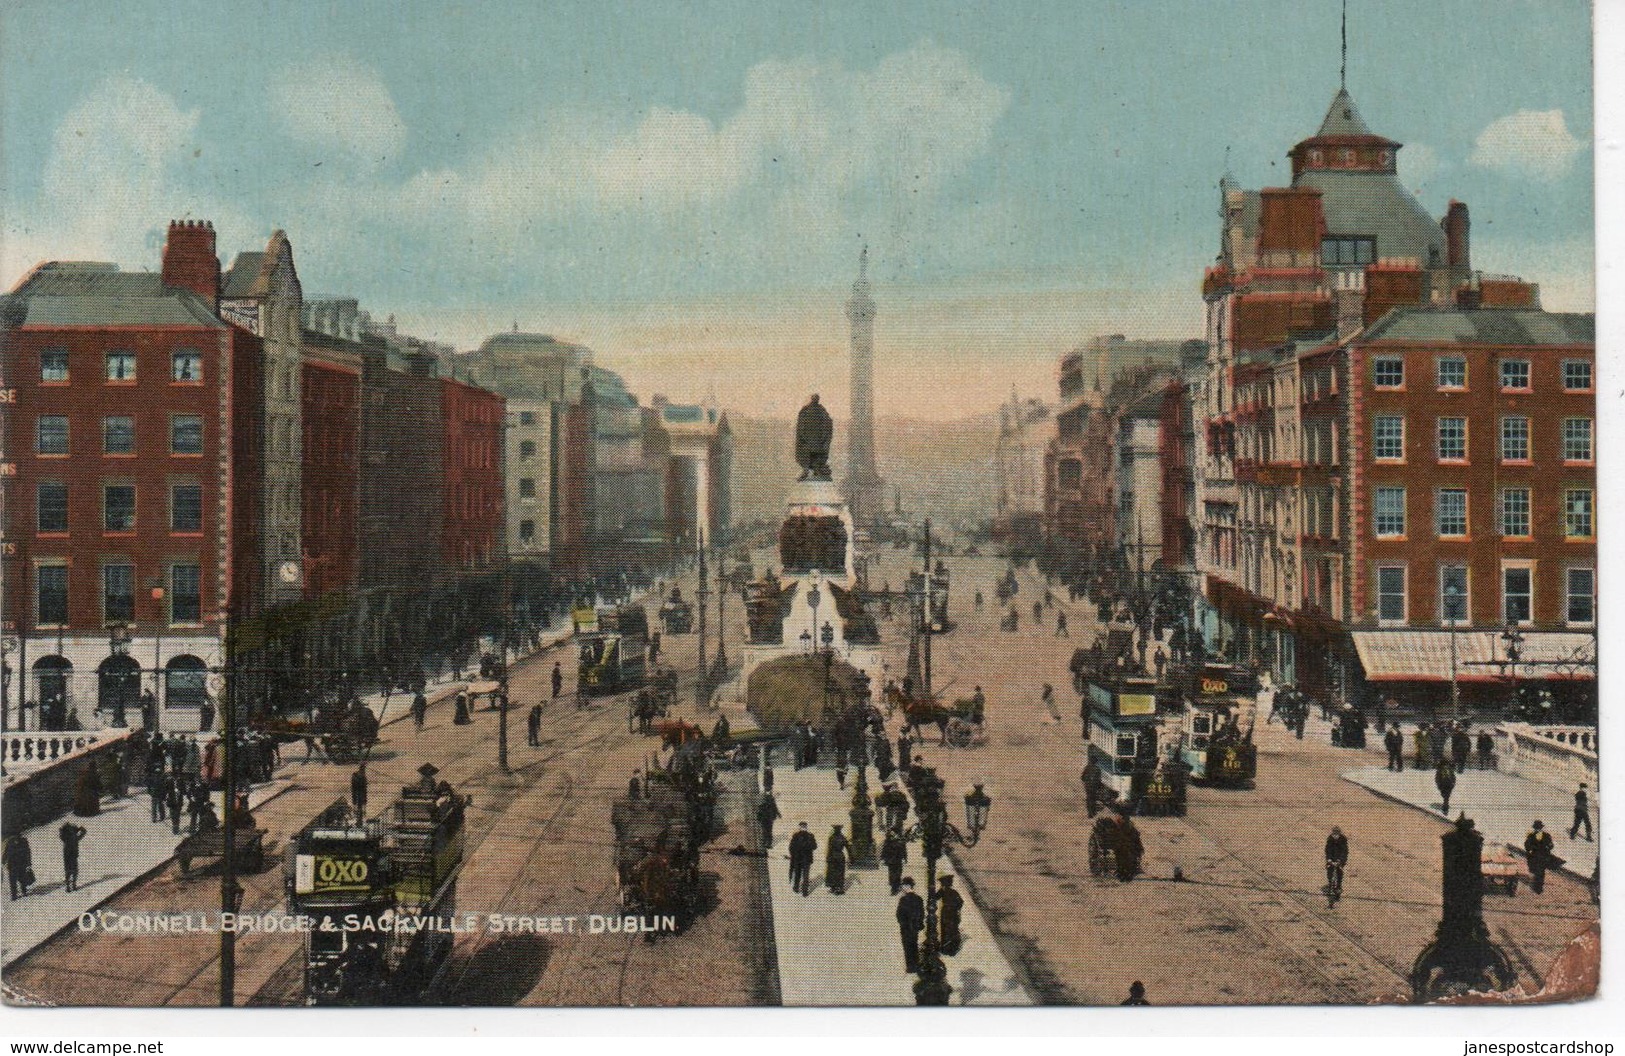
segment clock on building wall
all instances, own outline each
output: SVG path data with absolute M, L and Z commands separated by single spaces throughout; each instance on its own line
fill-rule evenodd
M 301 571 L 300 564 L 296 561 L 284 561 L 279 568 L 280 578 L 287 584 L 297 584 L 301 577 Z

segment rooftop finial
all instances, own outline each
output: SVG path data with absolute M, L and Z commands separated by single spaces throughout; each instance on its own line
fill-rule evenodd
M 1346 90 L 1346 73 L 1348 46 L 1347 41 L 1347 0 L 1342 1 L 1341 40 L 1340 89 Z

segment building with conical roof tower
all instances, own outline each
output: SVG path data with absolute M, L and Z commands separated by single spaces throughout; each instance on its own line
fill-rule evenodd
M 846 490 L 854 523 L 861 528 L 875 528 L 885 519 L 885 488 L 876 468 L 873 399 L 873 323 L 876 309 L 867 277 L 867 250 L 860 251 L 859 274 L 845 308 L 851 329 L 851 357 L 849 457 Z

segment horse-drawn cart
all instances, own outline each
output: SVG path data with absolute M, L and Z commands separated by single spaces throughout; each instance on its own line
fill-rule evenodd
M 699 834 L 695 832 L 689 801 L 678 788 L 664 780 L 650 780 L 644 785 L 641 797 L 617 800 L 612 807 L 612 823 L 615 835 L 615 858 L 621 906 L 629 913 L 644 915 L 676 915 L 681 923 L 691 919 L 696 907 L 699 884 Z
M 934 725 L 939 728 L 939 743 L 956 748 L 965 748 L 986 742 L 985 700 L 979 694 L 975 697 L 958 699 L 950 704 L 935 696 L 910 696 L 898 690 L 890 703 L 901 706 L 904 713 L 903 733 L 916 741 L 920 740 L 923 727 Z

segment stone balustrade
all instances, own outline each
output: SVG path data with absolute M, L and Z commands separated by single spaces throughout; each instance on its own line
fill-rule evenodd
M 107 729 L 94 731 L 36 731 L 18 732 L 10 731 L 0 734 L 0 767 L 9 777 L 33 772 L 59 762 L 79 757 L 99 747 L 129 736 L 130 730 Z
M 1572 791 L 1582 781 L 1596 791 L 1598 774 L 1598 730 L 1593 726 L 1534 726 L 1529 723 L 1502 723 L 1497 732 L 1497 752 L 1498 770 Z

